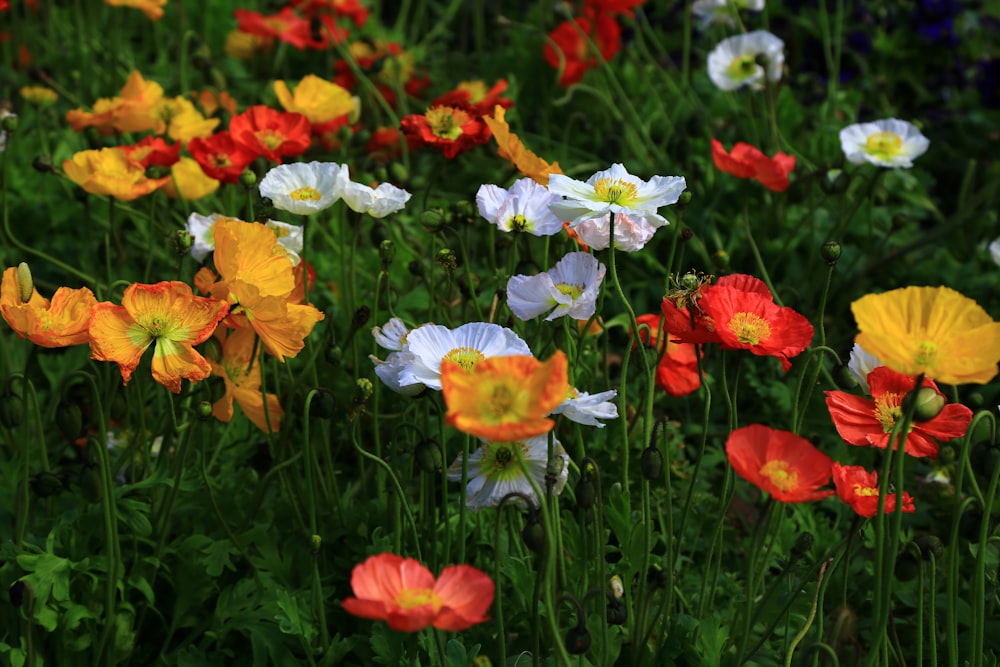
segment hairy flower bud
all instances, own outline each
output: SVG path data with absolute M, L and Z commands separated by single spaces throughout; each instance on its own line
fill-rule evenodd
M 452 273 L 457 269 L 458 263 L 458 257 L 450 248 L 444 248 L 439 250 L 435 258 L 447 273 Z
M 840 244 L 832 240 L 826 242 L 821 246 L 820 253 L 822 258 L 827 265 L 831 267 L 835 265 L 841 256 L 842 249 Z
M 16 276 L 19 293 L 19 297 L 22 303 L 29 303 L 34 290 L 32 276 L 29 265 L 25 262 L 21 262 L 16 269 Z
M 644 450 L 641 456 L 640 467 L 644 479 L 651 481 L 658 480 L 662 475 L 664 464 L 663 456 L 659 449 L 651 445 Z
M 906 403 L 911 401 L 914 406 L 914 420 L 918 422 L 923 422 L 933 419 L 938 416 L 946 405 L 946 399 L 940 394 L 929 387 L 921 387 L 915 392 L 908 394 L 904 403 L 904 409 L 910 406 Z
M 434 439 L 423 439 L 416 447 L 414 453 L 414 459 L 419 469 L 423 472 L 429 474 L 436 474 L 441 472 L 442 468 L 442 456 L 439 444 Z

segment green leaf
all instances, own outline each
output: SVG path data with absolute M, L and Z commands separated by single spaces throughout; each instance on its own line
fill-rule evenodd
M 16 560 L 19 566 L 31 573 L 19 579 L 30 585 L 37 605 L 43 605 L 48 601 L 50 594 L 55 601 L 65 601 L 69 599 L 69 576 L 71 565 L 71 561 L 46 552 L 38 555 L 24 554 L 17 556 Z
M 284 590 L 279 590 L 277 604 L 283 614 L 276 614 L 274 618 L 278 621 L 280 630 L 284 633 L 302 637 L 307 644 L 311 644 L 317 633 L 315 626 L 307 619 L 303 618 L 300 613 L 297 599 Z
M 372 626 L 370 645 L 375 655 L 375 663 L 393 666 L 405 663 L 405 649 L 402 634 L 391 632 L 386 625 L 379 623 Z

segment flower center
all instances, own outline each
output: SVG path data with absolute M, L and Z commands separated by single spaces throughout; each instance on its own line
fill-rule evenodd
M 561 283 L 554 286 L 562 294 L 570 296 L 574 301 L 580 297 L 584 291 L 583 286 L 565 283 Z
M 781 460 L 773 460 L 766 463 L 760 470 L 761 475 L 767 478 L 775 487 L 784 492 L 794 490 L 798 485 L 798 472 L 792 468 L 787 461 Z
M 232 165 L 231 161 L 228 155 L 223 153 L 219 153 L 210 156 L 210 160 L 213 166 L 218 167 L 228 167 Z
M 527 456 L 527 448 L 522 442 L 489 442 L 483 444 L 483 455 L 480 465 L 481 474 L 492 480 L 511 480 L 520 478 L 523 474 L 517 458 Z
M 765 319 L 754 313 L 746 312 L 739 312 L 734 314 L 728 324 L 729 330 L 735 335 L 740 343 L 752 345 L 757 345 L 762 341 L 766 341 L 770 336 L 771 332 L 769 323 Z
M 317 201 L 321 199 L 321 195 L 319 191 L 310 186 L 304 186 L 289 193 L 289 196 L 293 199 L 299 201 Z
M 285 140 L 284 136 L 271 129 L 264 129 L 254 133 L 258 140 L 269 150 L 276 150 Z
M 902 417 L 902 411 L 901 404 L 903 395 L 899 393 L 888 392 L 876 398 L 874 414 L 882 425 L 884 432 L 888 433 L 893 427 L 898 419 Z
M 859 484 L 854 484 L 854 492 L 855 496 L 864 497 L 878 496 L 879 490 L 876 488 L 863 486 Z
M 527 220 L 523 214 L 516 214 L 511 220 L 510 224 L 513 231 L 519 232 L 530 231 L 532 227 L 531 223 Z
M 637 196 L 637 189 L 635 184 L 620 179 L 602 178 L 594 185 L 595 192 L 599 200 L 610 203 L 628 206 L 636 200 Z
M 514 395 L 508 387 L 499 383 L 493 389 L 490 395 L 490 399 L 485 410 L 497 423 L 504 421 L 514 404 Z
M 866 142 L 865 149 L 868 154 L 878 157 L 888 159 L 898 155 L 902 146 L 902 138 L 897 134 L 893 132 L 876 132 L 869 136 Z
M 432 133 L 436 136 L 450 140 L 454 140 L 463 134 L 462 126 L 469 120 L 469 116 L 462 110 L 444 106 L 432 107 L 424 114 L 431 128 Z
M 756 73 L 757 69 L 756 57 L 752 54 L 748 54 L 733 59 L 728 69 L 728 74 L 730 78 L 736 81 L 743 81 L 751 77 Z
M 405 610 L 428 605 L 432 606 L 436 612 L 444 605 L 444 600 L 431 589 L 427 588 L 421 589 L 410 589 L 403 589 L 396 597 L 395 602 L 400 608 Z
M 921 366 L 934 366 L 938 353 L 936 344 L 930 341 L 924 341 L 919 344 L 916 355 L 914 359 L 914 363 Z
M 443 358 L 459 365 L 467 371 L 471 371 L 477 363 L 485 358 L 484 354 L 478 350 L 470 347 L 461 347 L 450 350 Z

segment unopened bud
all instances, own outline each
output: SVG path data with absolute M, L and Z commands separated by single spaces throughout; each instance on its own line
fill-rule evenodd
M 409 172 L 403 163 L 395 162 L 389 166 L 389 172 L 393 182 L 404 184 L 409 180 Z
M 713 262 L 717 271 L 721 271 L 729 266 L 730 261 L 730 257 L 728 252 L 722 249 L 718 249 L 712 256 Z
M 436 255 L 436 259 L 441 265 L 446 272 L 451 273 L 457 269 L 458 263 L 457 255 L 450 248 L 442 248 Z
M 423 472 L 429 474 L 433 474 L 440 473 L 442 468 L 442 458 L 440 447 L 436 441 L 431 439 L 424 439 L 416 447 L 414 453 L 414 459 L 419 469 Z
M 658 480 L 662 474 L 664 465 L 664 460 L 661 452 L 656 447 L 651 445 L 644 450 L 641 456 L 640 467 L 644 479 L 651 481 Z
M 201 401 L 196 408 L 197 412 L 197 416 L 202 420 L 207 420 L 211 419 L 213 411 L 213 407 L 211 402 L 207 401 Z
M 919 547 L 922 557 L 926 560 L 930 560 L 932 556 L 934 561 L 938 561 L 944 556 L 944 546 L 942 542 L 937 536 L 931 535 L 926 535 L 920 537 L 915 540 L 915 544 Z
M 388 269 L 392 262 L 395 256 L 395 246 L 392 240 L 386 239 L 379 244 L 379 256 L 383 269 Z
M 568 654 L 581 655 L 587 652 L 591 645 L 591 636 L 586 626 L 581 624 L 570 629 L 565 638 L 565 646 Z
M 574 490 L 578 510 L 584 510 L 590 509 L 596 502 L 596 487 L 589 474 L 583 474 L 579 480 Z
M 408 270 L 411 275 L 419 277 L 425 275 L 425 269 L 421 261 L 417 260 L 412 260 L 407 267 Z
M 432 208 L 424 211 L 420 216 L 420 223 L 428 232 L 434 232 L 438 230 L 444 225 L 445 219 L 444 212 L 439 208 Z
M 181 229 L 174 232 L 170 237 L 170 241 L 175 253 L 180 256 L 189 253 L 194 243 L 194 236 L 185 229 Z
M 840 244 L 835 241 L 827 241 L 821 246 L 820 255 L 827 265 L 831 267 L 835 265 L 841 256 L 842 249 Z
M 240 176 L 240 182 L 244 187 L 249 188 L 253 187 L 257 182 L 257 176 L 253 171 L 249 169 L 245 169 Z
M 356 381 L 355 390 L 355 403 L 360 404 L 366 402 L 371 396 L 374 390 L 373 382 L 366 378 L 360 378 Z
M 55 495 L 65 488 L 61 479 L 55 475 L 49 472 L 42 472 L 30 479 L 30 485 L 33 492 L 40 498 L 47 498 Z
M 40 156 L 35 157 L 32 162 L 32 167 L 40 173 L 55 173 L 55 168 L 51 156 Z
M 681 193 L 676 203 L 681 206 L 689 204 L 692 200 L 693 196 L 691 191 L 687 190 Z
M 898 553 L 895 565 L 894 572 L 896 579 L 902 582 L 912 581 L 918 577 L 920 573 L 920 564 L 916 556 L 908 550 Z
M 540 553 L 544 550 L 546 542 L 546 534 L 544 528 L 536 517 L 532 515 L 529 518 L 521 533 L 525 545 L 532 551 L 536 553 Z
M 25 413 L 24 400 L 21 395 L 13 391 L 8 391 L 0 395 L 0 424 L 3 424 L 6 428 L 11 429 L 18 427 L 23 423 Z
M 16 269 L 16 276 L 20 299 L 22 303 L 29 303 L 34 291 L 32 276 L 29 265 L 25 262 L 21 262 Z
M 322 537 L 317 534 L 313 534 L 310 538 L 311 548 L 314 554 L 320 551 L 322 544 Z
M 918 422 L 928 421 L 938 416 L 941 412 L 946 404 L 946 400 L 943 395 L 929 387 L 921 387 L 915 392 L 908 394 L 905 402 L 911 401 L 914 406 L 914 420 Z M 905 408 L 910 406 L 904 405 Z
M 612 596 L 616 599 L 623 599 L 625 592 L 623 582 L 620 575 L 613 575 L 609 581 L 609 585 L 611 590 Z
M 17 130 L 19 122 L 17 114 L 9 114 L 0 121 L 0 128 L 7 132 L 13 132 Z
M 858 386 L 859 383 L 857 378 L 851 370 L 848 364 L 840 364 L 834 369 L 833 378 L 838 388 L 842 390 L 850 390 Z
M 310 416 L 313 417 L 327 420 L 333 418 L 335 414 L 335 401 L 332 393 L 325 390 L 318 390 L 312 396 L 309 406 L 310 410 Z
M 352 321 L 352 326 L 355 328 L 363 327 L 369 320 L 371 316 L 371 309 L 367 306 L 360 306 L 355 312 Z
M 67 440 L 75 440 L 81 435 L 83 427 L 83 417 L 81 407 L 74 402 L 63 400 L 57 406 L 55 414 L 55 421 L 56 425 L 60 431 Z
M 450 210 L 456 221 L 461 223 L 470 224 L 475 221 L 477 213 L 476 207 L 469 200 L 461 200 L 451 205 Z

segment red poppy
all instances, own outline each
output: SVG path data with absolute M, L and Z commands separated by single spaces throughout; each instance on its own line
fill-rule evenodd
M 351 584 L 355 597 L 346 598 L 342 603 L 345 610 L 354 615 L 373 620 L 385 620 L 392 629 L 405 632 L 416 632 L 430 625 L 440 630 L 460 631 L 489 619 L 486 613 L 492 604 L 495 590 L 494 583 L 484 572 L 467 565 L 447 566 L 436 580 L 428 569 L 415 559 L 406 558 L 390 553 L 381 553 L 354 567 L 351 578 Z
M 789 185 L 788 177 L 795 165 L 796 158 L 781 152 L 776 153 L 773 158 L 769 158 L 754 146 L 739 141 L 728 154 L 717 139 L 712 139 L 712 155 L 715 166 L 723 172 L 742 178 L 751 178 L 757 180 L 767 188 L 773 191 L 785 191 Z
M 717 287 L 730 287 L 746 293 L 757 293 L 773 301 L 770 290 L 763 281 L 747 274 L 733 274 L 719 278 L 715 285 L 707 284 L 709 277 L 705 276 L 696 277 L 690 285 L 682 286 L 678 283 L 675 289 L 670 290 L 662 301 L 661 310 L 665 318 L 664 329 L 670 332 L 673 341 L 688 343 L 721 343 L 719 335 L 715 331 L 714 324 L 704 311 L 702 300 Z
M 234 9 L 234 14 L 237 21 L 237 31 L 265 38 L 274 38 L 287 43 L 297 49 L 302 50 L 306 48 L 311 40 L 311 33 L 309 21 L 298 14 L 291 7 L 286 7 L 276 14 L 266 15 L 254 11 L 243 9 Z
M 304 114 L 289 112 L 282 112 L 263 105 L 255 105 L 230 120 L 229 131 L 234 141 L 270 161 L 281 163 L 281 158 L 298 156 L 305 152 L 311 144 L 309 120 Z
M 651 345 L 656 346 L 662 355 L 658 364 L 655 379 L 656 385 L 672 396 L 684 396 L 697 390 L 701 384 L 697 359 L 697 349 L 694 344 L 672 342 L 668 331 L 664 328 L 666 351 L 663 350 L 663 342 L 658 341 L 658 333 L 662 316 L 657 314 L 646 314 L 637 317 L 637 324 L 640 325 L 639 338 L 643 341 L 651 340 Z M 641 325 L 649 326 L 648 333 Z
M 586 36 L 595 43 L 603 59 L 608 60 L 616 54 L 621 44 L 621 30 L 617 22 L 611 14 L 589 11 L 586 15 L 560 24 L 549 34 L 549 39 L 543 49 L 543 56 L 552 67 L 558 69 L 561 65 L 561 60 L 566 61 L 558 84 L 567 87 L 579 82 L 586 71 L 599 65 L 597 58 L 590 53 Z
M 169 167 L 178 162 L 181 148 L 181 143 L 168 144 L 163 138 L 150 135 L 133 145 L 120 147 L 129 159 L 139 163 L 144 167 L 155 165 Z
M 878 367 L 871 371 L 867 377 L 872 399 L 839 391 L 826 391 L 826 401 L 831 417 L 840 436 L 849 444 L 860 446 L 873 446 L 884 449 L 888 446 L 890 433 L 897 420 L 903 415 L 902 403 L 905 396 L 915 387 L 916 377 L 895 372 L 887 367 Z M 937 458 L 939 446 L 937 441 L 947 441 L 964 436 L 971 422 L 973 412 L 964 405 L 954 403 L 945 405 L 939 414 L 930 420 L 914 421 L 906 437 L 905 452 L 912 456 Z M 944 399 L 933 380 L 925 378 L 921 386 L 931 389 Z
M 418 74 L 413 55 L 403 49 L 399 43 L 364 40 L 358 40 L 348 47 L 357 67 L 373 81 L 376 88 L 389 105 L 395 106 L 396 100 L 395 87 L 400 87 L 408 96 L 419 97 L 431 82 L 425 75 Z M 338 60 L 333 64 L 336 74 L 332 81 L 345 88 L 353 89 L 358 82 L 351 64 L 345 60 Z
M 238 182 L 242 173 L 253 161 L 256 157 L 256 153 L 233 140 L 231 133 L 223 131 L 215 134 L 206 139 L 195 138 L 190 141 L 187 148 L 192 157 L 196 160 L 206 175 L 224 183 L 234 184 Z
M 491 130 L 482 119 L 471 112 L 457 107 L 445 106 L 432 106 L 423 114 L 413 114 L 405 116 L 401 119 L 401 128 L 411 148 L 430 147 L 443 153 L 445 157 L 451 159 L 475 146 L 486 143 L 492 135 Z
M 631 18 L 634 16 L 633 8 L 644 4 L 645 0 L 586 0 L 585 7 L 604 13 L 615 14 L 621 14 Z
M 367 20 L 370 11 L 361 4 L 360 0 L 291 0 L 290 4 L 307 16 L 320 15 L 329 15 L 350 19 L 358 28 L 363 27 Z
M 403 138 L 398 128 L 394 127 L 380 127 L 373 131 L 369 140 L 366 144 L 366 150 L 371 157 L 378 162 L 387 162 L 396 158 L 401 152 L 401 146 Z
M 507 90 L 507 80 L 502 79 L 487 90 L 484 82 L 480 80 L 462 82 L 454 89 L 440 96 L 433 101 L 430 106 L 451 106 L 460 108 L 470 111 L 478 116 L 493 116 L 497 105 L 505 109 L 512 108 L 514 100 L 500 96 Z
M 791 308 L 779 306 L 768 297 L 756 292 L 748 292 L 732 287 L 715 285 L 711 290 L 710 295 L 703 298 L 701 304 L 706 316 L 710 317 L 723 349 L 745 349 L 756 355 L 777 357 L 781 361 L 782 369 L 786 372 L 791 366 L 789 359 L 796 356 L 806 349 L 812 340 L 814 330 L 808 319 Z
M 831 475 L 832 459 L 821 452 L 807 440 L 790 432 L 757 424 L 737 429 L 730 434 L 725 446 L 729 461 L 735 472 L 772 496 L 776 500 L 787 503 L 796 503 L 822 499 L 832 494 L 831 490 L 823 491 L 817 490 L 829 482 Z
M 859 466 L 842 466 L 835 461 L 832 465 L 832 476 L 838 497 L 850 506 L 858 515 L 867 518 L 877 515 L 880 491 L 876 472 L 869 472 Z M 884 513 L 888 514 L 894 512 L 896 508 L 896 496 L 895 492 L 889 492 L 886 496 L 884 507 Z M 912 496 L 904 490 L 902 512 L 915 512 L 915 506 Z

